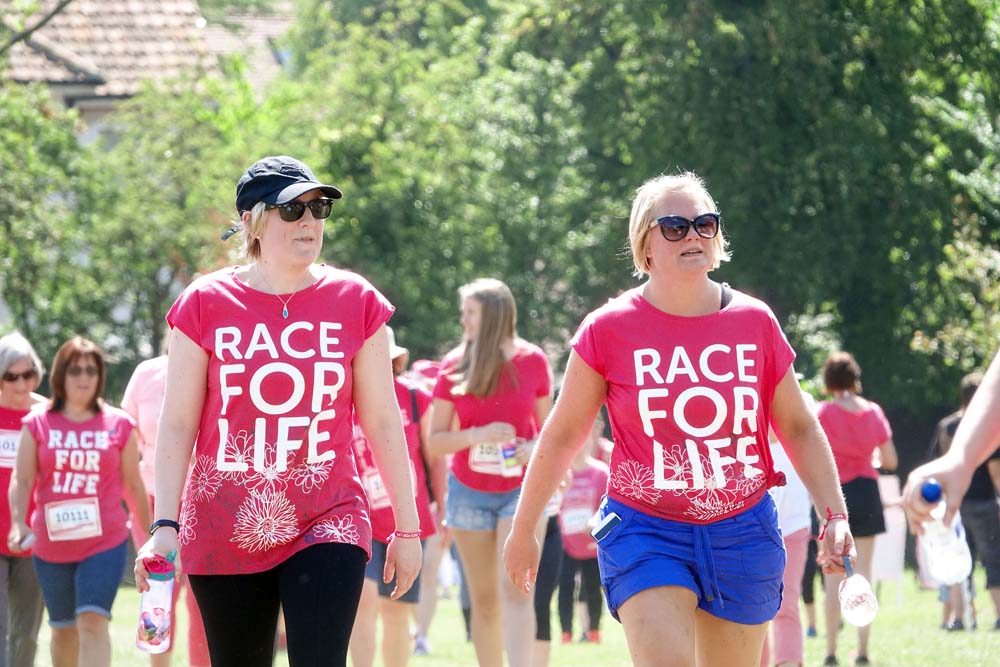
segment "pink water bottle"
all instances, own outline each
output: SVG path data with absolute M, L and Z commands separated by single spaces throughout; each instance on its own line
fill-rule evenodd
M 166 652 L 170 647 L 172 619 L 172 598 L 175 569 L 173 563 L 175 552 L 172 551 L 166 558 L 156 555 L 143 561 L 149 575 L 148 582 L 150 589 L 142 593 L 139 612 L 136 645 L 140 650 L 150 654 L 158 654 Z

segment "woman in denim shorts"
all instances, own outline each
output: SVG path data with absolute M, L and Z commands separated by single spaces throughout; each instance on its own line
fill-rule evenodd
M 780 606 L 785 555 L 773 501 L 765 490 L 785 482 L 772 466 L 767 431 L 772 423 L 817 505 L 829 519 L 819 558 L 826 571 L 842 571 L 842 559 L 855 551 L 829 445 L 802 397 L 792 365 L 794 354 L 772 312 L 763 302 L 709 279 L 709 273 L 729 258 L 717 206 L 698 176 L 687 173 L 654 178 L 638 188 L 629 222 L 629 237 L 636 273 L 649 279 L 589 314 L 574 337 L 559 401 L 542 433 L 529 468 L 505 554 L 506 573 L 522 590 L 532 586 L 539 552 L 533 533 L 538 516 L 584 441 L 602 403 L 607 405 L 614 441 L 608 490 L 594 531 L 602 582 L 611 614 L 623 624 L 634 665 L 758 665 L 768 622 Z
M 528 667 L 536 630 L 532 597 L 505 582 L 502 591 L 498 583 L 499 549 L 509 532 L 530 447 L 551 408 L 551 373 L 544 352 L 516 335 L 516 306 L 509 288 L 499 280 L 481 279 L 460 288 L 463 342 L 444 358 L 434 391 L 429 452 L 433 457 L 453 453 L 446 505 L 446 520 L 453 533 L 467 575 L 472 604 L 472 637 L 481 667 L 501 667 L 505 648 L 510 667 Z M 532 529 L 537 532 L 542 528 L 537 516 Z
M 51 374 L 52 400 L 24 416 L 10 492 L 12 526 L 8 539 L 8 546 L 23 545 L 25 536 L 34 535 L 33 560 L 52 629 L 51 651 L 53 664 L 111 665 L 111 648 L 109 626 L 112 606 L 124 571 L 128 536 L 127 515 L 121 500 L 126 499 L 135 522 L 148 523 L 150 512 L 146 493 L 139 471 L 139 457 L 133 419 L 124 412 L 103 402 L 106 372 L 103 354 L 95 343 L 76 336 L 62 345 L 54 358 Z M 31 493 L 36 506 L 30 518 L 26 513 Z

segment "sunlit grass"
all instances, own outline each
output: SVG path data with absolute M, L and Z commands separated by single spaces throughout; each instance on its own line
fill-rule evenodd
M 882 583 L 880 593 L 880 613 L 873 626 L 870 654 L 873 664 L 888 667 L 992 667 L 1000 665 L 1000 633 L 992 630 L 995 618 L 989 596 L 985 591 L 982 573 L 978 570 L 977 585 L 980 629 L 973 632 L 948 633 L 939 629 L 940 606 L 936 598 L 936 592 L 919 590 L 911 573 L 907 573 L 902 585 L 902 604 L 898 603 L 898 588 L 894 582 Z M 466 667 L 477 664 L 472 645 L 466 642 L 463 622 L 456 599 L 441 599 L 431 634 L 432 656 L 411 658 L 410 667 Z M 623 667 L 630 664 L 623 632 L 620 625 L 606 616 L 602 619 L 602 641 L 600 645 L 559 643 L 558 618 L 553 607 L 553 636 L 558 640 L 553 644 L 551 667 Z M 112 625 L 113 666 L 124 667 L 149 665 L 149 660 L 134 647 L 135 631 L 139 597 L 134 588 L 123 585 L 116 600 Z M 824 655 L 824 642 L 822 626 L 822 594 L 817 586 L 820 620 L 820 637 L 806 639 L 806 665 L 821 665 Z M 840 665 L 852 665 L 857 633 L 850 627 L 842 631 L 839 652 Z M 48 649 L 49 635 L 47 625 L 43 624 L 36 667 L 51 667 Z M 182 639 L 178 644 L 173 663 L 175 667 L 188 666 L 186 645 Z M 179 626 L 183 636 L 187 619 L 182 603 L 179 613 Z M 670 627 L 663 629 L 664 651 L 670 651 Z M 279 651 L 275 667 L 287 667 L 287 656 Z

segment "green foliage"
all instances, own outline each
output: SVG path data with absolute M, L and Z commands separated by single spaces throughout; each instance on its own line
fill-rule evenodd
M 5 302 L 13 316 L 13 323 L 34 345 L 46 361 L 66 338 L 99 323 L 107 308 L 89 298 L 87 290 L 92 284 L 87 265 L 86 248 L 88 233 L 79 212 L 81 203 L 89 200 L 89 166 L 75 139 L 76 117 L 55 107 L 44 88 L 24 86 L 0 80 L 0 195 L 0 287 Z

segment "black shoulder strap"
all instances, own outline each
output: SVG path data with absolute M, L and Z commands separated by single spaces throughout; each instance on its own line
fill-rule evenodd
M 732 298 L 732 291 L 728 283 L 723 282 L 721 285 L 721 301 L 720 310 L 724 309 L 731 302 Z
M 417 423 L 420 421 L 420 416 L 418 403 L 416 389 L 412 387 L 408 387 L 411 403 L 410 409 L 412 422 Z
M 442 501 L 442 499 L 436 499 L 432 485 L 430 469 L 425 455 L 421 447 L 421 461 L 423 465 L 425 476 L 425 481 L 431 501 Z M 417 397 L 417 392 L 413 386 L 408 387 L 411 403 L 411 422 L 419 425 L 420 419 L 419 407 Z

